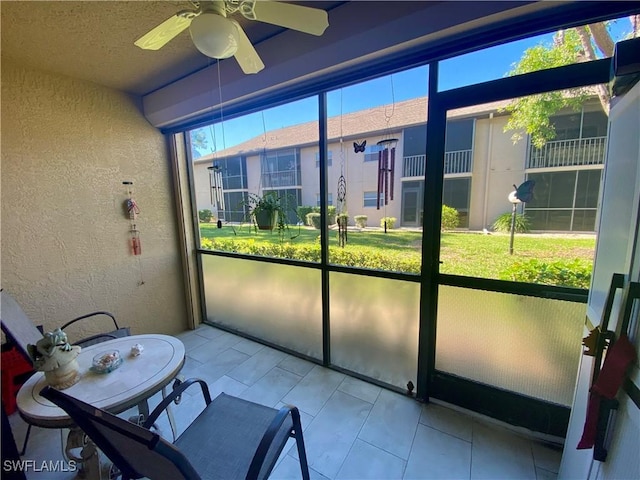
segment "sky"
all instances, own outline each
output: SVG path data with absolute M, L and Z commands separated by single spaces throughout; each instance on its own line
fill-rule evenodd
M 551 44 L 553 34 L 547 34 L 505 44 L 449 59 L 440 62 L 438 89 L 442 91 L 504 77 L 518 61 L 525 50 L 539 44 Z M 423 66 L 329 92 L 327 98 L 329 118 L 331 117 L 381 105 L 391 105 L 396 102 L 427 95 L 428 67 Z M 317 99 L 316 96 L 223 122 L 214 126 L 204 127 L 201 131 L 207 135 L 207 151 L 194 152 L 194 158 L 230 147 L 273 130 L 309 121 L 317 120 Z M 631 29 L 627 20 L 618 20 L 609 25 L 614 39 L 621 38 Z M 392 109 L 388 108 L 383 114 L 388 115 L 392 114 Z

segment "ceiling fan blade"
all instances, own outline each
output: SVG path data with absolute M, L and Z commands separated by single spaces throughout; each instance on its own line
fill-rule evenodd
M 242 28 L 236 21 L 231 19 L 238 30 L 238 48 L 234 56 L 245 74 L 255 74 L 262 70 L 265 66 L 251 42 Z
M 192 20 L 196 16 L 196 12 L 190 11 L 182 11 L 171 17 L 160 24 L 134 42 L 135 45 L 142 49 L 149 50 L 158 50 L 183 31 L 188 28 Z
M 253 7 L 253 13 L 256 20 L 288 28 L 310 34 L 318 36 L 322 35 L 328 26 L 328 16 L 326 11 L 319 9 L 292 4 L 274 1 L 256 1 Z

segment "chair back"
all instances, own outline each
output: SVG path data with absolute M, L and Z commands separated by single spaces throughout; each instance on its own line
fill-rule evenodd
M 65 411 L 75 423 L 116 466 L 125 478 L 173 479 L 199 480 L 200 477 L 183 454 L 178 449 L 155 433 L 49 387 L 45 387 L 40 393 L 41 396 L 53 402 Z
M 10 294 L 3 290 L 0 292 L 1 300 L 0 320 L 2 329 L 10 340 L 15 343 L 19 351 L 23 354 L 25 358 L 31 361 L 28 351 L 27 345 L 31 344 L 35 345 L 43 336 L 40 331 L 25 313 L 20 306 Z

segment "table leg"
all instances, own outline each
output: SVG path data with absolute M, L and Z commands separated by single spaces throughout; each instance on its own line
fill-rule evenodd
M 101 464 L 98 450 L 94 443 L 90 440 L 80 428 L 76 427 L 72 427 L 68 435 L 65 450 L 65 455 L 71 460 L 75 461 L 79 468 L 78 472 L 75 478 L 85 480 L 101 479 Z M 78 457 L 74 451 L 79 448 L 81 449 Z
M 165 411 L 166 411 L 172 433 L 174 443 L 177 437 L 177 430 L 173 413 L 171 405 L 168 405 Z M 167 394 L 166 387 L 163 387 L 162 392 L 163 399 L 166 398 Z

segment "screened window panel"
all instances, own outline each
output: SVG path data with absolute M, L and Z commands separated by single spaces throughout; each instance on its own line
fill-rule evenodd
M 527 209 L 526 213 L 530 220 L 531 226 L 531 230 L 556 230 L 571 231 L 571 222 L 572 210 L 533 210 Z
M 578 365 L 582 349 L 581 342 L 586 305 L 552 299 L 547 299 L 445 286 L 439 286 L 438 321 L 436 347 L 436 369 L 478 382 L 559 404 L 569 406 L 572 401 Z
M 223 178 L 223 185 L 224 189 L 232 190 L 245 188 L 246 178 L 241 176 L 228 176 Z
M 470 178 L 453 178 L 451 179 L 445 179 L 443 186 L 443 204 L 461 210 L 468 210 L 469 205 L 470 185 Z
M 417 372 L 418 333 L 420 284 L 404 281 L 332 272 L 330 276 L 331 352 L 331 359 L 333 364 L 406 390 L 408 380 L 416 384 Z
M 301 221 L 297 215 L 297 207 L 301 205 L 301 189 L 288 189 L 270 190 L 264 189 L 264 194 L 272 192 L 276 194 L 282 199 L 283 205 L 286 205 L 287 215 L 286 223 L 289 225 L 296 225 Z
M 591 232 L 595 230 L 595 223 L 596 219 L 597 211 L 596 209 L 587 209 L 583 210 L 575 210 L 574 214 L 573 226 L 572 231 L 578 231 Z
M 239 259 L 202 255 L 204 286 L 207 320 L 212 323 L 228 327 L 317 359 L 322 359 L 322 323 L 321 274 L 319 270 Z
M 421 125 L 406 127 L 403 132 L 403 152 L 404 156 L 426 155 L 426 124 Z
M 471 178 L 450 178 L 444 179 L 443 188 L 443 204 L 456 209 L 459 214 L 459 222 L 458 227 L 464 228 L 468 227 L 468 215 L 470 195 L 470 188 Z
M 574 113 L 576 114 L 554 116 L 550 120 L 551 124 L 555 127 L 556 135 L 553 140 L 563 140 L 576 139 L 580 138 L 581 113 Z
M 576 193 L 575 208 L 597 208 L 601 175 L 602 170 L 582 170 L 578 172 L 578 179 Z
M 528 179 L 536 181 L 533 200 L 527 204 L 528 207 L 567 208 L 571 208 L 573 204 L 574 193 L 575 187 L 576 171 L 564 171 L 560 172 L 533 173 L 528 175 Z
M 472 148 L 473 142 L 474 119 L 466 119 L 462 120 L 447 121 L 446 128 L 445 151 L 451 151 L 468 150 Z
M 608 117 L 601 109 L 600 111 L 586 112 L 584 114 L 582 130 L 582 138 L 603 137 L 607 135 L 608 127 Z
M 225 209 L 223 212 L 222 218 L 228 222 L 242 222 L 247 221 L 248 216 L 244 204 L 247 199 L 247 192 L 225 192 L 224 195 L 225 205 Z

